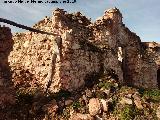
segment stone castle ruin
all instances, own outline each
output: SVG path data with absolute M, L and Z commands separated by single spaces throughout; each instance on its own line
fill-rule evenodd
M 86 82 L 91 83 L 97 75 L 104 74 L 111 72 L 115 74 L 117 80 L 122 84 L 139 87 L 148 88 L 158 88 L 160 85 L 160 48 L 158 43 L 143 43 L 137 35 L 129 30 L 122 22 L 122 15 L 117 8 L 113 8 L 106 11 L 102 17 L 98 19 L 93 23 L 79 12 L 72 14 L 67 13 L 62 9 L 56 9 L 53 13 L 52 17 L 47 17 L 36 24 L 32 28 L 54 34 L 56 35 L 50 35 L 33 32 L 16 33 L 12 38 L 11 32 L 8 32 L 10 28 L 0 27 L 0 53 L 2 54 L 0 57 L 0 73 L 6 71 L 3 68 L 11 67 L 12 75 L 12 80 L 15 87 L 26 86 L 29 88 L 40 88 L 44 91 L 54 93 L 60 90 L 66 90 L 71 91 L 76 90 L 84 86 Z M 4 86 L 2 83 L 4 77 L 0 74 L 0 82 L 2 90 Z M 11 42 L 13 38 L 14 44 Z

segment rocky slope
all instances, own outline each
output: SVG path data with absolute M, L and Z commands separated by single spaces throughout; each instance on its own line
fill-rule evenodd
M 14 119 L 23 120 L 160 120 L 160 90 L 154 89 L 151 90 L 141 89 L 125 86 L 121 86 L 117 81 L 113 73 L 111 73 L 107 76 L 103 76 L 103 75 L 96 79 L 91 83 L 86 84 L 86 86 L 76 91 L 72 92 L 65 91 L 61 91 L 55 94 L 45 95 L 41 93 L 35 94 L 30 92 L 26 93 L 21 92 L 17 93 L 17 101 L 15 105 L 10 110 L 6 111 L 8 120 L 16 120 Z

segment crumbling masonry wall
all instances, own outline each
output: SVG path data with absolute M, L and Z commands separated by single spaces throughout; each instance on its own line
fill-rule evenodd
M 119 46 L 118 35 L 119 31 L 119 24 L 121 24 L 122 20 L 121 18 L 122 16 L 118 10 L 112 11 L 112 9 L 109 10 L 107 10 L 103 16 L 95 21 L 91 27 L 93 29 L 93 33 L 94 39 L 88 40 L 90 41 L 104 51 L 103 55 L 102 55 L 104 59 L 103 60 L 104 69 L 104 73 L 106 73 L 111 70 L 114 71 L 118 78 L 116 79 L 121 83 L 123 83 L 123 77 L 122 64 L 120 60 L 119 61 L 119 57 L 122 55 L 118 56 L 120 51 Z M 118 15 L 117 13 L 118 11 Z
M 155 71 L 157 82 L 158 82 L 158 86 L 160 89 L 160 44 L 155 42 L 144 42 L 142 43 L 145 48 L 146 52 L 146 55 L 147 53 L 149 57 L 147 58 L 152 58 L 152 62 L 153 60 L 155 64 L 156 62 L 156 67 L 155 65 L 156 71 Z
M 142 44 L 140 39 L 136 34 L 132 32 L 126 27 L 125 26 L 122 21 L 122 15 L 119 10 L 116 8 L 114 9 L 110 9 L 106 11 L 104 15 L 95 22 L 94 27 L 94 28 L 99 31 L 95 31 L 96 38 L 94 42 L 103 48 L 108 49 L 106 53 L 110 54 L 110 51 L 112 51 L 111 53 L 113 57 L 107 56 L 106 55 L 107 62 L 104 62 L 104 65 L 106 69 L 112 69 L 115 71 L 119 78 L 119 80 L 122 84 L 126 84 L 132 86 L 147 88 L 157 88 L 157 65 L 153 57 L 149 55 L 146 51 L 146 50 Z M 109 60 L 112 62 L 108 62 Z
M 125 82 L 129 85 L 133 85 L 138 87 L 149 88 L 156 88 L 157 86 L 157 66 L 153 58 L 154 57 L 149 56 L 146 52 L 143 45 L 142 44 L 139 37 L 134 34 L 129 34 L 128 32 L 128 44 L 125 48 L 124 46 L 124 57 L 123 66 L 124 70 Z
M 67 14 L 64 10 L 58 9 L 53 12 L 52 23 L 53 21 L 53 31 L 56 32 L 58 31 L 58 34 L 60 34 L 62 39 L 62 43 L 60 57 L 60 65 L 61 63 L 59 76 L 60 78 L 60 82 L 63 89 L 69 90 L 73 90 L 78 88 L 84 85 L 85 81 L 89 75 L 99 73 L 101 68 L 101 55 L 99 54 L 100 50 L 95 46 L 88 42 L 87 40 L 91 35 L 91 31 L 87 27 L 90 23 L 90 22 L 86 17 L 81 15 L 80 13 L 76 13 L 75 15 L 71 14 Z M 53 89 L 52 85 L 49 89 Z
M 117 74 L 117 79 L 120 83 L 129 85 L 134 86 L 148 88 L 157 88 L 157 65 L 153 57 L 150 56 L 146 50 L 140 39 L 136 34 L 132 32 L 123 24 L 122 19 L 122 15 L 118 9 L 115 8 L 107 10 L 103 16 L 92 23 L 84 16 L 79 12 L 72 14 L 67 13 L 61 9 L 57 9 L 53 12 L 53 16 L 49 18 L 47 17 L 35 25 L 34 24 L 34 28 L 48 32 L 56 34 L 56 36 L 41 34 L 30 32 L 16 34 L 13 38 L 15 43 L 13 49 L 9 58 L 10 64 L 12 67 L 13 74 L 12 78 L 16 86 L 22 86 L 24 85 L 30 89 L 34 88 L 38 88 L 52 92 L 56 92 L 62 89 L 71 91 L 80 87 L 84 85 L 86 80 L 88 76 L 102 72 L 106 75 L 108 71 L 113 71 L 116 76 Z
M 30 90 L 35 88 L 35 84 L 44 90 L 45 89 L 49 88 L 48 90 L 52 92 L 56 92 L 61 89 L 70 90 L 70 91 L 78 88 L 85 84 L 85 79 L 91 74 L 95 74 L 100 72 L 101 64 L 101 56 L 99 53 L 99 49 L 95 46 L 90 43 L 86 39 L 90 33 L 89 29 L 84 26 L 86 25 L 80 25 L 78 20 L 74 20 L 76 15 L 68 14 L 64 14 L 63 11 L 58 9 L 59 10 L 55 10 L 53 14 L 55 14 L 51 20 L 50 19 L 46 21 L 42 21 L 38 24 L 44 24 L 49 26 L 47 27 L 42 27 L 43 30 L 48 30 L 48 31 L 52 30 L 53 33 L 57 33 L 62 41 L 60 48 L 58 48 L 55 41 L 57 37 L 39 34 L 31 32 L 19 34 L 16 34 L 14 37 L 15 44 L 14 45 L 14 49 L 11 53 L 9 61 L 15 74 L 13 74 L 13 79 L 14 83 L 22 84 L 27 84 L 22 81 L 18 82 L 20 78 L 23 79 L 21 70 L 23 70 L 28 72 L 34 76 L 28 84 Z M 53 61 L 52 57 L 55 53 L 57 55 L 56 60 L 55 69 L 52 71 Z M 84 16 L 80 16 L 86 24 L 90 23 L 88 19 Z M 50 21 L 54 21 L 52 25 L 50 25 Z M 53 77 L 50 76 L 54 73 Z M 41 29 L 41 27 L 38 28 Z
M 33 90 L 38 90 L 44 88 L 45 83 L 46 79 L 51 67 L 52 62 L 51 61 L 54 47 L 53 46 L 54 42 L 52 36 L 44 35 L 31 32 L 26 32 L 28 33 L 23 33 L 17 34 L 13 37 L 14 43 L 13 49 L 14 49 L 11 53 L 9 59 L 10 65 L 13 67 L 11 68 L 13 72 L 12 77 L 13 80 L 16 88 L 20 88 L 26 90 L 28 89 L 28 91 Z M 16 52 L 14 51 L 15 49 L 16 51 Z

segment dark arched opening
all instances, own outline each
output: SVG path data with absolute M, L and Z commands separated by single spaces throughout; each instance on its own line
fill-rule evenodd
M 160 69 L 158 69 L 157 72 L 157 78 L 158 86 L 160 89 Z

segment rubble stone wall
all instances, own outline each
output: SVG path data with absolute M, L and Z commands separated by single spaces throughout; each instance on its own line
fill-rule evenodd
M 148 55 L 149 56 L 148 59 L 152 59 L 150 61 L 152 62 L 153 60 L 155 64 L 156 64 L 154 68 L 156 68 L 155 72 L 154 70 L 155 74 L 154 72 L 155 75 L 153 76 L 157 77 L 154 79 L 157 79 L 159 89 L 160 87 L 160 44 L 155 42 L 145 42 L 141 43 L 143 44 L 146 50 L 146 52 Z M 147 74 L 150 75 L 150 73 Z M 152 72 L 153 74 L 153 71 Z
M 125 84 L 126 83 L 129 85 L 138 86 L 136 87 L 151 88 L 156 88 L 157 86 L 157 67 L 155 62 L 153 58 L 154 57 L 149 56 L 146 51 L 144 47 L 141 42 L 140 38 L 136 35 L 133 32 L 132 34 L 128 34 L 128 42 L 126 47 L 124 47 L 124 61 L 123 63 Z
M 79 88 L 85 84 L 85 79 L 92 74 L 95 74 L 100 72 L 101 66 L 101 59 L 100 49 L 90 43 L 89 43 L 87 39 L 91 36 L 90 29 L 87 28 L 87 26 L 90 22 L 89 21 L 86 17 L 81 15 L 80 13 L 76 13 L 75 15 L 65 13 L 65 11 L 58 9 L 60 10 L 55 10 L 53 13 L 52 22 L 53 20 L 53 31 L 58 33 L 61 37 L 62 41 L 60 53 L 60 67 L 59 69 L 56 67 L 58 71 L 55 72 L 55 74 L 52 85 L 51 84 L 50 90 L 53 91 L 54 82 L 56 81 L 60 81 L 59 84 L 61 84 L 61 88 L 67 90 L 73 90 Z M 59 74 L 59 80 L 56 80 L 56 76 L 58 72 Z
M 125 26 L 122 21 L 122 15 L 119 10 L 115 8 L 116 9 L 111 9 L 107 10 L 103 16 L 97 20 L 96 21 L 93 26 L 94 26 L 94 33 L 95 37 L 94 44 L 98 45 L 99 46 L 103 49 L 107 49 L 107 51 L 106 62 L 104 62 L 104 65 L 106 69 L 113 69 L 118 76 L 119 80 L 122 84 L 125 84 L 133 86 L 148 88 L 156 88 L 157 86 L 157 66 L 153 56 L 149 55 L 141 42 L 140 38 L 134 33 L 132 32 L 126 27 Z
M 99 54 L 100 50 L 95 46 L 88 42 L 86 38 L 89 34 L 88 28 L 83 25 L 79 25 L 78 20 L 70 21 L 70 17 L 74 17 L 73 15 L 67 14 L 64 15 L 60 14 L 60 17 L 53 16 L 52 20 L 59 19 L 58 22 L 54 22 L 53 26 L 44 27 L 42 28 L 34 26 L 40 29 L 47 30 L 47 29 L 51 30 L 59 35 L 62 42 L 59 48 L 56 42 L 57 37 L 39 34 L 31 32 L 25 33 L 16 34 L 14 37 L 15 44 L 14 45 L 14 49 L 11 53 L 9 61 L 15 74 L 12 75 L 13 81 L 21 80 L 20 79 L 22 75 L 20 71 L 23 70 L 28 72 L 33 75 L 32 82 L 28 82 L 31 89 L 36 85 L 40 86 L 40 88 L 45 89 L 48 84 L 50 84 L 49 91 L 53 92 L 57 92 L 61 89 L 70 90 L 70 91 L 78 88 L 85 84 L 85 79 L 92 74 L 100 73 L 101 63 L 101 54 Z M 52 58 L 55 53 L 56 55 L 55 70 L 52 70 L 53 62 L 53 58 Z M 66 25 L 62 19 L 66 19 L 65 22 L 69 22 Z M 50 25 L 50 19 L 45 23 Z M 42 21 L 38 24 L 42 24 L 46 21 Z M 56 10 L 54 14 L 59 14 Z M 24 85 L 23 81 L 19 82 Z M 53 77 L 50 76 L 54 73 Z M 59 26 L 57 29 L 57 23 Z M 79 17 L 82 18 L 83 16 Z M 14 51 L 17 50 L 17 52 Z
M 118 35 L 119 33 L 119 27 L 122 22 L 121 17 L 122 19 L 122 16 L 117 8 L 114 12 L 112 9 L 108 10 L 107 10 L 104 15 L 100 18 L 96 20 L 96 21 L 92 26 L 94 38 L 94 40 L 90 40 L 90 41 L 101 49 L 105 51 L 103 55 L 104 59 L 103 61 L 104 67 L 104 72 L 106 72 L 112 70 L 114 71 L 117 76 L 118 74 L 118 79 L 120 83 L 123 83 L 123 73 L 121 65 L 122 67 L 122 62 L 117 59 L 123 55 L 117 56 L 119 55 L 118 53 L 120 52 L 118 47 L 119 47 Z
M 147 52 L 149 56 L 150 54 L 150 58 L 151 56 L 155 61 L 158 66 L 157 66 L 159 70 L 160 62 L 160 44 L 155 42 L 142 42 L 142 43 L 144 46 L 146 50 L 146 54 Z
M 28 33 L 23 33 L 17 34 L 13 37 L 14 41 L 15 42 L 13 47 L 14 49 L 11 53 L 9 59 L 10 64 L 12 67 L 12 71 L 14 71 L 12 78 L 15 84 L 15 86 L 19 87 L 23 86 L 24 88 L 28 88 L 29 90 L 36 89 L 44 89 L 45 85 L 46 82 L 50 74 L 52 63 L 52 56 L 54 52 L 54 46 L 55 42 L 54 39 L 56 39 L 52 36 L 44 35 L 31 32 L 26 32 Z M 17 52 L 13 51 L 16 50 Z
M 84 85 L 85 83 L 85 79 L 91 75 L 91 74 L 95 74 L 100 72 L 101 64 L 101 56 L 98 51 L 95 51 L 90 48 L 89 47 L 85 41 L 83 42 L 85 43 L 78 43 L 81 41 L 79 41 L 71 35 L 70 34 L 66 32 L 66 33 L 62 35 L 62 55 L 60 58 L 60 65 L 59 70 L 57 65 L 56 73 L 57 73 L 59 73 L 59 77 L 57 77 L 56 78 L 56 74 L 53 80 L 53 83 L 54 83 L 57 78 L 59 78 L 59 80 L 62 88 L 68 90 L 73 90 L 78 88 Z M 53 89 L 55 87 L 50 87 L 50 89 Z

